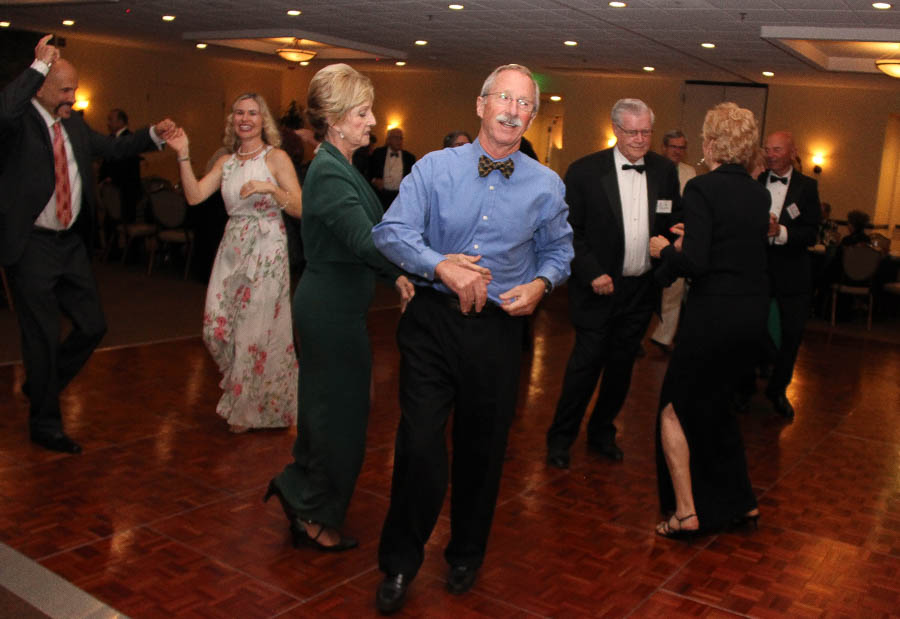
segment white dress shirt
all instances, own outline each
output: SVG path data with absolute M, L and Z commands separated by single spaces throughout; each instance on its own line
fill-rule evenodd
M 69 227 L 74 224 L 81 210 L 82 184 L 78 166 L 68 134 L 64 126 L 61 125 L 67 159 L 67 163 L 70 191 L 72 217 Z M 34 223 L 38 227 L 62 231 L 63 227 L 56 215 L 56 193 L 55 189 L 50 199 Z M 47 125 L 52 145 L 54 131 L 53 126 L 60 119 L 55 119 L 38 103 L 36 99 L 32 99 L 32 103 L 39 113 L 41 117 Z
M 385 155 L 385 162 L 383 176 L 383 188 L 386 190 L 397 191 L 403 178 L 403 172 L 402 151 L 394 151 L 388 146 Z M 391 156 L 393 152 L 397 156 Z
M 648 196 L 646 171 L 642 173 L 635 170 L 623 170 L 622 165 L 631 163 L 614 147 L 614 160 L 622 209 L 622 215 L 625 238 L 625 249 L 623 267 L 623 275 L 632 277 L 641 275 L 650 270 Z M 639 166 L 645 163 L 642 158 L 634 163 Z
M 770 193 L 771 199 L 770 214 L 775 216 L 776 221 L 780 220 L 780 217 L 783 210 L 787 191 L 791 179 L 793 168 L 789 168 L 783 178 L 787 178 L 787 184 L 777 181 L 772 183 L 772 177 L 778 175 L 770 171 L 766 178 L 766 187 Z M 782 245 L 787 243 L 787 228 L 783 225 L 779 225 L 779 231 L 777 235 L 769 238 L 769 244 Z

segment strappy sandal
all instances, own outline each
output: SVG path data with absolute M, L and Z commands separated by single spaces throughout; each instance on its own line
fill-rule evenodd
M 657 535 L 671 539 L 682 540 L 682 539 L 689 540 L 696 536 L 700 533 L 700 529 L 686 529 L 682 527 L 682 523 L 692 518 L 697 518 L 696 513 L 692 513 L 683 517 L 674 514 L 667 520 L 662 521 L 657 525 L 656 530 Z M 678 522 L 679 526 L 677 529 L 672 527 L 670 523 L 673 517 Z

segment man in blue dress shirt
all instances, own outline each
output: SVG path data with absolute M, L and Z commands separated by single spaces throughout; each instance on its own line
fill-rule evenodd
M 568 278 L 573 249 L 563 182 L 553 171 L 519 152 L 520 139 L 537 113 L 540 91 L 529 70 L 521 65 L 503 65 L 489 74 L 475 103 L 482 127 L 474 143 L 431 153 L 418 162 L 401 184 L 399 195 L 373 232 L 374 243 L 387 258 L 418 278 L 417 293 L 400 320 L 397 338 L 401 353 L 400 384 L 401 417 L 396 440 L 391 499 L 379 546 L 379 567 L 387 575 L 377 590 L 376 603 L 381 613 L 392 613 L 402 607 L 408 587 L 423 561 L 424 548 L 440 513 L 449 480 L 445 431 L 450 412 L 454 410 L 451 510 L 451 537 L 444 554 L 450 566 L 446 589 L 459 595 L 471 588 L 484 556 L 498 491 L 509 428 L 515 409 L 525 321 L 545 295 Z

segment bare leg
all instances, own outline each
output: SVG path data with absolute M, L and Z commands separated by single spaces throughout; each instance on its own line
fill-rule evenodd
M 661 414 L 660 425 L 662 447 L 673 485 L 676 502 L 676 508 L 675 513 L 669 521 L 659 524 L 673 530 L 694 530 L 700 527 L 696 514 L 692 491 L 690 472 L 690 453 L 686 438 L 677 416 L 671 403 L 665 406 Z

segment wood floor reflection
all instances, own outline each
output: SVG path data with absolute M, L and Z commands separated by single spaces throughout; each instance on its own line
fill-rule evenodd
M 445 593 L 442 550 L 449 533 L 446 506 L 401 616 L 444 617 L 898 616 L 900 598 L 900 345 L 808 332 L 789 395 L 798 411 L 795 423 L 785 425 L 759 396 L 742 418 L 752 479 L 763 511 L 758 532 L 738 531 L 702 538 L 692 545 L 661 539 L 652 533 L 657 514 L 653 441 L 655 406 L 667 359 L 653 348 L 637 363 L 630 397 L 618 423 L 625 462 L 613 463 L 587 452 L 582 438 L 572 451 L 572 469 L 562 472 L 545 466 L 544 434 L 553 412 L 572 338 L 563 292 L 556 292 L 533 322 L 534 344 L 523 372 L 521 394 L 486 562 L 472 591 L 458 598 Z M 371 313 L 376 388 L 365 464 L 345 528 L 362 541 L 359 549 L 337 556 L 293 548 L 278 504 L 260 502 L 267 482 L 287 461 L 295 434 L 288 431 L 231 435 L 215 413 L 218 375 L 199 338 L 98 352 L 63 397 L 68 432 L 85 447 L 82 456 L 58 456 L 28 443 L 21 365 L 0 366 L 0 390 L 5 394 L 0 426 L 0 540 L 130 617 L 358 617 L 375 615 L 374 590 L 380 579 L 376 557 L 378 534 L 387 508 L 395 427 L 398 356 L 394 342 L 397 310 L 385 309 Z

